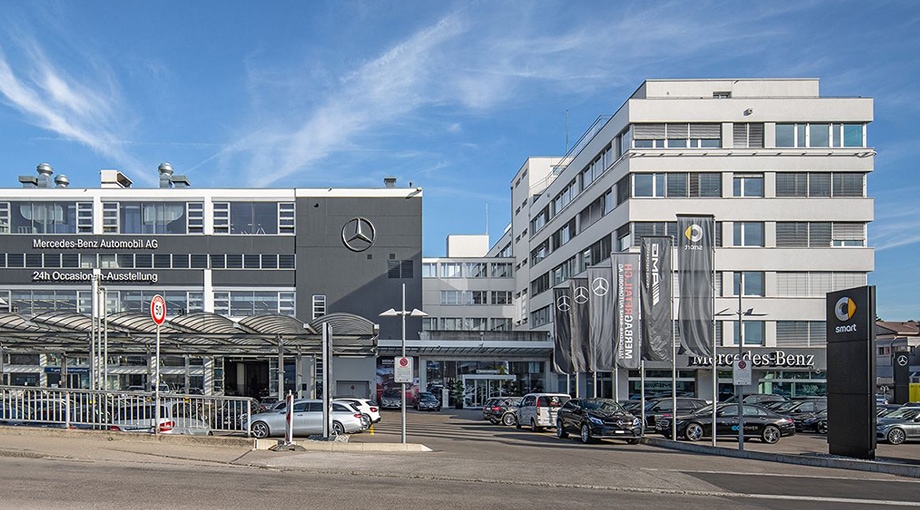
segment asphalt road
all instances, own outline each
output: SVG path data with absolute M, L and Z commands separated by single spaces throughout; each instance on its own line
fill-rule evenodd
M 612 441 L 584 446 L 575 440 L 557 440 L 552 432 L 537 433 L 488 424 L 473 411 L 445 411 L 429 414 L 409 413 L 408 441 L 425 445 L 433 451 L 410 453 L 349 453 L 318 451 L 254 451 L 237 441 L 216 438 L 211 441 L 143 441 L 125 434 L 59 432 L 47 435 L 31 431 L 0 429 L 0 508 L 325 508 L 444 509 L 601 507 L 646 509 L 653 507 L 722 509 L 859 508 L 919 508 L 920 480 L 889 475 L 704 455 Z M 399 412 L 388 412 L 372 432 L 354 436 L 352 442 L 399 442 Z

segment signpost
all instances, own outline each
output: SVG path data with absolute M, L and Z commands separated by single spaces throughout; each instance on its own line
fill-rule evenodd
M 166 312 L 166 305 L 165 300 L 161 295 L 157 294 L 151 299 L 150 309 L 151 317 L 156 326 L 156 361 L 154 385 L 155 385 L 155 419 L 154 428 L 155 434 L 159 434 L 160 424 L 160 327 L 165 320 Z

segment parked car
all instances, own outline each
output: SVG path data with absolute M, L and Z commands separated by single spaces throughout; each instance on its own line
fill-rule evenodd
M 613 438 L 624 439 L 630 444 L 638 444 L 643 434 L 643 427 L 640 419 L 627 412 L 615 400 L 600 398 L 590 398 L 586 399 L 575 398 L 567 400 L 558 410 L 556 420 L 557 438 L 564 439 L 571 433 L 578 434 L 582 442 L 586 444 L 598 439 Z
M 259 401 L 259 412 L 261 412 L 269 410 L 279 402 L 279 398 L 275 396 L 268 396 L 262 397 Z M 283 401 L 283 399 L 280 400 Z
M 672 408 L 673 402 L 671 397 L 665 398 L 657 398 L 647 401 L 645 408 L 646 429 L 650 430 L 654 430 L 656 420 L 660 417 L 668 417 L 673 416 Z M 710 404 L 705 400 L 697 398 L 681 397 L 677 397 L 677 415 L 689 414 Z M 641 417 L 641 410 L 631 411 L 632 414 Z
M 876 431 L 877 440 L 886 441 L 893 445 L 899 445 L 909 440 L 920 439 L 920 407 L 903 407 L 899 410 L 893 411 L 886 416 L 877 420 Z
M 520 404 L 522 397 L 493 397 L 488 399 L 483 407 L 483 418 L 488 420 L 493 424 L 497 424 L 501 423 L 507 426 L 512 426 L 516 424 L 516 417 L 515 413 Z
M 744 431 L 746 437 L 758 436 L 765 443 L 774 444 L 782 437 L 795 435 L 795 426 L 792 419 L 769 410 L 761 406 L 749 404 L 743 404 L 744 418 Z M 706 407 L 692 414 L 676 417 L 677 429 L 677 435 L 691 441 L 697 441 L 706 436 L 711 436 L 713 431 L 712 420 L 712 407 Z M 716 408 L 716 436 L 738 436 L 738 404 L 719 404 Z M 656 430 L 666 437 L 671 437 L 671 418 L 663 418 L 656 422 Z
M 323 434 L 323 401 L 315 399 L 294 400 L 293 409 L 293 435 L 298 436 Z M 272 436 L 281 436 L 285 435 L 286 410 L 259 413 L 247 418 L 247 427 L 256 438 L 264 438 Z M 361 413 L 356 409 L 346 403 L 332 402 L 332 425 L 331 432 L 337 435 L 355 433 L 364 430 Z
M 883 417 L 898 409 L 902 408 L 903 406 L 896 404 L 877 404 L 876 408 L 876 412 L 877 418 Z
M 819 412 L 827 410 L 827 402 L 826 398 L 816 398 L 796 401 L 791 401 L 791 406 L 784 406 L 774 411 L 779 414 L 787 416 L 793 419 L 797 431 L 804 431 L 804 421 Z
M 828 421 L 827 420 L 827 409 L 816 413 L 810 417 L 803 419 L 802 424 L 802 431 L 812 431 L 821 434 L 827 434 L 828 429 L 827 428 Z
M 178 435 L 213 435 L 210 425 L 200 417 L 194 407 L 184 402 L 167 402 L 160 403 L 160 412 L 159 421 L 156 425 L 156 404 L 146 402 L 139 404 L 135 403 L 118 408 L 115 412 L 111 430 L 130 432 L 154 433 Z
M 788 402 L 790 399 L 782 395 L 770 393 L 772 394 L 752 394 L 744 395 L 743 399 L 743 403 L 748 404 L 758 404 L 762 405 L 774 402 Z M 737 395 L 732 395 L 732 396 L 722 401 L 722 403 L 737 403 Z
M 428 392 L 420 392 L 414 401 L 414 408 L 418 411 L 440 411 L 442 407 L 442 403 L 440 399 L 432 393 Z
M 532 431 L 537 432 L 541 431 L 544 427 L 554 427 L 556 423 L 556 415 L 559 408 L 567 401 L 571 398 L 568 394 L 560 393 L 531 393 L 524 396 L 516 412 L 516 420 L 515 427 L 520 428 L 524 425 L 529 425 Z
M 371 424 L 377 423 L 381 421 L 381 416 L 378 404 L 374 401 L 366 398 L 350 397 L 341 397 L 334 400 L 342 401 L 348 403 L 354 407 L 365 416 L 370 423 Z
M 632 414 L 637 415 L 641 414 L 641 410 L 643 406 L 643 401 L 634 399 L 624 400 L 618 402 L 626 411 Z

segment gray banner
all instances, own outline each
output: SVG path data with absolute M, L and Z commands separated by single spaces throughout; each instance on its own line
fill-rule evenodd
M 594 372 L 609 372 L 614 370 L 615 357 L 614 353 L 617 345 L 614 329 L 615 286 L 612 281 L 612 270 L 609 265 L 589 267 L 587 271 L 588 281 L 588 286 L 591 291 L 590 302 L 590 341 L 593 351 Z
M 615 328 L 617 340 L 617 363 L 624 368 L 639 369 L 641 353 L 638 326 L 639 311 L 638 307 L 639 289 L 639 253 L 619 253 L 611 256 L 616 285 L 616 300 Z
M 553 288 L 554 298 L 553 308 L 554 310 L 554 339 L 553 370 L 558 373 L 563 373 L 568 374 L 573 373 L 572 359 L 571 354 L 571 328 L 570 315 L 572 303 L 571 296 L 571 289 L 568 287 Z
M 593 372 L 593 351 L 590 341 L 590 294 L 587 278 L 572 278 L 570 282 L 572 298 L 571 331 L 572 362 L 573 372 Z
M 679 303 L 678 313 L 681 344 L 684 350 L 698 356 L 712 357 L 713 331 L 713 270 L 714 248 L 714 218 L 710 216 L 679 216 L 677 217 L 678 229 L 678 259 Z
M 643 359 L 650 361 L 671 361 L 673 344 L 671 299 L 672 295 L 671 237 L 643 237 L 641 249 L 641 265 L 642 345 Z

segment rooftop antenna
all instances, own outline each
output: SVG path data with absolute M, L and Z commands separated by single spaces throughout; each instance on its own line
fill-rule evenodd
M 485 234 L 488 235 L 489 224 L 488 219 L 488 203 L 485 203 Z

